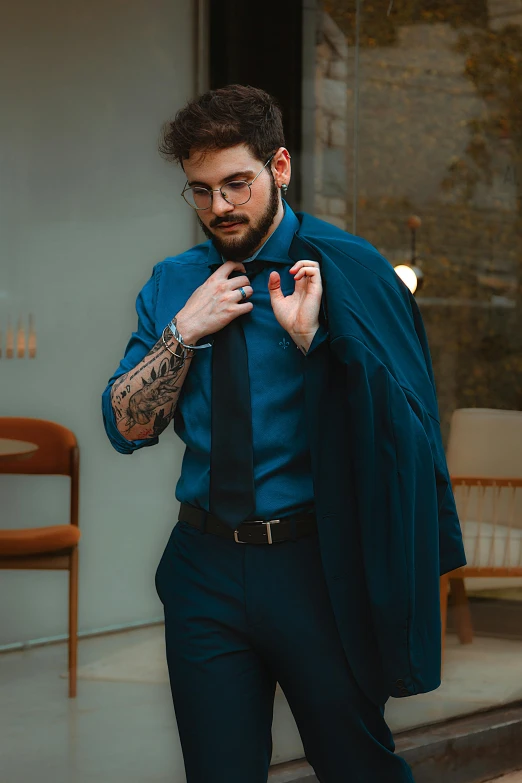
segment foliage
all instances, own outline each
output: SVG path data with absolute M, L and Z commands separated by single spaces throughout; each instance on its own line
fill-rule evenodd
M 419 23 L 447 23 L 456 28 L 468 25 L 486 28 L 488 21 L 487 0 L 421 0 L 360 0 L 360 46 L 364 48 L 390 46 L 395 44 L 397 39 L 397 29 L 402 25 L 409 25 Z M 355 45 L 356 35 L 356 20 L 357 0 L 325 0 L 322 4 L 324 10 L 328 13 L 345 35 L 349 46 Z

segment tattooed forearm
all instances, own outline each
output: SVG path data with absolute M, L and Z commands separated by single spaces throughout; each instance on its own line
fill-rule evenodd
M 147 367 L 155 363 L 160 353 L 165 352 L 163 341 L 160 339 L 151 350 L 139 365 L 128 373 L 115 380 L 113 387 L 116 393 L 122 386 L 128 384 L 135 376 L 142 373 L 145 369 Z M 142 363 L 146 361 L 146 365 Z
M 111 400 L 119 432 L 128 440 L 158 437 L 169 424 L 174 414 L 183 383 L 189 369 L 193 351 L 188 352 L 184 366 L 179 367 L 179 360 L 167 351 L 161 339 L 137 366 L 114 382 L 111 392 Z M 177 344 L 173 339 L 172 348 Z
M 139 374 L 148 367 L 156 362 L 159 354 L 163 352 L 165 349 L 162 341 L 160 340 L 154 347 L 147 357 L 144 358 L 149 359 L 141 370 L 135 369 L 129 377 L 129 381 Z

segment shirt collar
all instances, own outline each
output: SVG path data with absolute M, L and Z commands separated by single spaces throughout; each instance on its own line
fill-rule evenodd
M 263 259 L 270 261 L 275 260 L 289 264 L 293 261 L 289 258 L 288 251 L 294 235 L 298 231 L 300 224 L 294 212 L 284 199 L 283 201 L 284 213 L 281 222 L 260 248 L 250 257 L 242 262 L 246 264 L 261 255 Z M 226 260 L 216 250 L 212 241 L 210 247 L 209 261 L 218 262 L 220 259 L 223 264 Z

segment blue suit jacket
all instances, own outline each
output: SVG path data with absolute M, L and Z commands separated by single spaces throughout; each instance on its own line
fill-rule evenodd
M 289 252 L 294 260 L 309 258 L 320 263 L 329 338 L 310 355 L 305 368 L 305 394 L 321 552 L 326 580 L 345 653 L 357 681 L 370 698 L 381 704 L 390 696 L 403 697 L 434 690 L 441 684 L 441 654 L 440 575 L 466 564 L 462 536 L 441 438 L 436 392 L 426 333 L 416 300 L 385 258 L 369 242 L 305 213 L 296 213 L 300 223 Z

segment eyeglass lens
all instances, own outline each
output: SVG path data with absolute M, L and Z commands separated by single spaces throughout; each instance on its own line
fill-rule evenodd
M 221 193 L 224 199 L 229 203 L 233 205 L 240 205 L 246 203 L 250 198 L 250 188 L 247 182 L 241 181 L 236 181 L 225 184 L 221 189 Z M 184 196 L 191 206 L 197 209 L 208 209 L 211 205 L 211 192 L 205 188 L 194 186 L 196 187 L 187 188 L 184 192 Z

